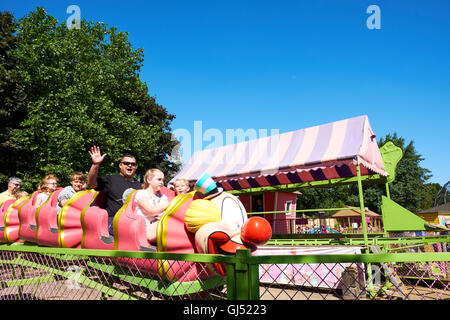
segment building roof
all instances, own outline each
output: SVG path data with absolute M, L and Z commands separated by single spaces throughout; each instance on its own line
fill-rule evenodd
M 438 206 L 427 209 L 420 212 L 417 214 L 424 214 L 439 213 L 446 213 L 450 214 L 450 202 Z
M 370 126 L 367 115 L 361 116 L 285 133 L 237 143 L 195 152 L 185 166 L 171 181 L 181 177 L 193 182 L 199 179 L 204 173 L 208 173 L 220 187 L 226 190 L 234 190 L 301 183 L 306 182 L 352 177 L 357 175 L 356 165 L 361 165 L 361 175 L 379 174 L 383 176 L 388 176 L 375 136 Z
M 352 217 L 357 217 L 361 216 L 361 210 L 359 209 L 351 209 L 353 208 L 346 206 L 349 208 L 347 209 L 339 210 L 338 212 L 332 215 L 333 218 Z M 365 212 L 366 217 L 381 217 L 381 215 L 374 212 L 368 209 L 366 209 Z

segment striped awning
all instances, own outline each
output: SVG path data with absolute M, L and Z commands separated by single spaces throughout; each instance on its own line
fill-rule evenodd
M 361 175 L 377 174 L 388 176 L 373 132 L 368 121 L 368 117 L 365 115 L 357 117 L 271 136 L 210 149 L 206 149 L 195 153 L 184 167 L 171 181 L 177 178 L 184 178 L 192 182 L 197 181 L 203 173 L 208 173 L 216 182 L 220 186 L 227 190 L 233 190 L 290 184 L 357 176 L 356 165 L 360 163 Z

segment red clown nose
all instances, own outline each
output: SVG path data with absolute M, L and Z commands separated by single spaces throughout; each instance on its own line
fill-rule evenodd
M 250 217 L 244 224 L 241 229 L 241 239 L 244 243 L 256 245 L 262 245 L 270 239 L 272 235 L 272 230 L 270 225 L 268 221 L 261 217 Z

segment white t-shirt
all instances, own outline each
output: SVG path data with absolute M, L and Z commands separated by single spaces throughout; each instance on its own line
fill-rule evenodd
M 41 201 L 39 206 L 43 206 L 41 205 L 48 199 L 49 195 L 43 192 L 42 192 L 38 194 L 36 199 L 39 199 Z
M 163 202 L 168 200 L 167 196 L 164 195 L 160 193 L 155 194 L 151 194 L 145 190 L 138 190 L 134 199 L 137 205 L 136 208 L 136 214 L 144 217 L 146 221 L 146 226 L 148 226 L 152 223 L 158 221 L 161 215 L 161 214 L 155 217 L 151 218 L 147 218 L 145 214 L 142 211 L 138 203 L 139 200 L 145 198 L 149 201 L 151 205 L 155 206 L 159 205 Z

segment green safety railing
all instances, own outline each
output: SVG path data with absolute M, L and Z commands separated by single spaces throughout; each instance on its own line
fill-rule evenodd
M 416 245 L 407 245 L 388 250 L 382 247 L 378 253 L 313 255 L 272 255 L 254 256 L 247 250 L 238 250 L 235 256 L 120 251 L 52 248 L 20 244 L 0 245 L 0 299 L 65 299 L 87 300 L 108 299 L 163 299 L 263 300 L 294 299 L 446 299 L 450 298 L 449 290 L 450 272 L 450 252 L 415 252 Z M 214 262 L 226 265 L 226 276 L 201 277 L 189 282 L 169 281 L 157 275 L 146 274 L 133 266 L 133 259 L 146 259 L 150 264 L 163 260 L 173 264 L 191 261 L 204 268 L 204 276 Z M 119 264 L 117 258 L 130 259 L 130 264 Z M 442 249 L 448 242 L 435 242 L 435 244 L 420 244 L 424 246 L 439 244 Z

